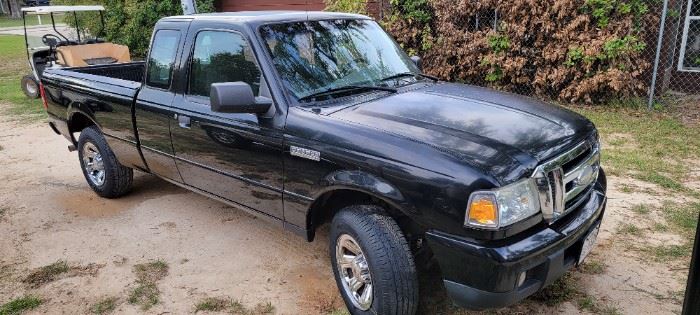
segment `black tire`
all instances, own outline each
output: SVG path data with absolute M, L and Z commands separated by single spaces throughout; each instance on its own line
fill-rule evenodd
M 82 171 L 89 185 L 99 196 L 107 198 L 116 198 L 124 195 L 130 191 L 133 181 L 133 170 L 120 164 L 112 151 L 109 147 L 104 137 L 97 127 L 91 126 L 82 130 L 78 143 L 78 153 Z M 95 182 L 91 179 L 86 166 L 85 156 L 86 146 L 96 147 L 99 152 L 104 169 L 103 182 L 99 184 Z
M 370 205 L 356 205 L 341 209 L 332 220 L 330 231 L 329 251 L 336 282 L 347 307 L 351 314 L 355 315 L 376 314 L 401 315 L 405 314 L 412 315 L 416 313 L 419 299 L 418 288 L 418 278 L 414 261 L 408 244 L 398 225 L 381 207 Z M 344 285 L 345 281 L 341 276 L 336 250 L 339 240 L 347 239 L 345 235 L 351 236 L 360 248 L 366 260 L 371 278 L 373 297 L 370 307 L 365 310 L 356 306 Z
M 25 75 L 21 80 L 21 86 L 22 90 L 27 97 L 31 99 L 35 99 L 40 97 L 39 85 L 34 78 L 33 75 Z

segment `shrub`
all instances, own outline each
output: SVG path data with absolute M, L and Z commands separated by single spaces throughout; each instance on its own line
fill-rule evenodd
M 133 57 L 144 57 L 147 53 L 153 28 L 156 22 L 163 17 L 182 14 L 182 9 L 179 1 L 173 0 L 120 0 L 116 1 L 98 0 L 54 0 L 55 4 L 77 5 L 82 4 L 101 4 L 105 6 L 105 28 L 102 36 L 105 40 L 128 46 Z M 100 30 L 100 23 L 99 18 L 94 12 L 90 12 L 79 15 L 79 23 L 95 36 Z M 214 12 L 214 0 L 197 0 L 198 12 Z M 72 19 L 66 19 L 66 23 L 73 24 Z
M 361 14 L 367 14 L 367 8 L 365 0 L 323 0 L 326 5 L 325 11 L 345 12 Z
M 646 92 L 645 73 L 650 67 L 650 61 L 643 56 L 654 39 L 643 36 L 646 30 L 651 35 L 658 19 L 649 8 L 652 0 L 546 0 L 540 1 L 516 0 L 507 2 L 492 0 L 392 0 L 393 12 L 386 24 L 387 28 L 408 52 L 423 54 L 425 72 L 447 80 L 467 82 L 560 101 L 595 103 L 615 99 L 642 95 Z

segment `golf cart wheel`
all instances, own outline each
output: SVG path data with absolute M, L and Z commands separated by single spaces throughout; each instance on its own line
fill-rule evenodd
M 21 80 L 21 87 L 24 93 L 28 98 L 33 99 L 39 98 L 40 94 L 39 88 L 39 84 L 36 81 L 32 75 L 25 75 Z

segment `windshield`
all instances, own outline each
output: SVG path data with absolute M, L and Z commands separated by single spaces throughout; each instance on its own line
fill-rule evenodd
M 52 22 L 51 15 L 47 14 L 27 14 L 25 17 L 28 48 L 34 50 L 38 49 L 41 50 L 46 49 L 47 45 L 41 38 L 45 36 L 61 42 L 76 43 L 84 42 L 101 34 L 102 28 L 101 19 L 99 11 L 85 11 L 83 12 L 55 12 L 53 15 L 55 27 Z M 18 29 L 12 34 L 23 35 L 24 29 Z M 77 20 L 79 28 L 75 27 Z
M 315 94 L 348 86 L 387 86 L 390 82 L 388 78 L 396 79 L 410 77 L 412 73 L 416 75 L 420 73 L 414 64 L 376 22 L 369 20 L 323 20 L 268 25 L 261 27 L 261 34 L 271 54 L 273 63 L 289 92 L 299 100 Z

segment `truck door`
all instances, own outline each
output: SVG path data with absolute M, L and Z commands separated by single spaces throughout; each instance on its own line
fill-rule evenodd
M 282 190 L 283 177 L 282 156 L 282 131 L 278 120 L 285 118 L 281 115 L 262 115 L 212 112 L 209 97 L 211 84 L 218 82 L 246 82 L 251 86 L 256 96 L 270 97 L 268 88 L 249 43 L 242 33 L 228 30 L 204 29 L 198 30 L 193 24 L 186 45 L 192 56 L 181 65 L 182 83 L 182 93 L 177 96 L 173 105 L 177 110 L 177 119 L 173 121 L 171 133 L 178 168 L 186 184 L 278 219 L 283 218 Z
M 182 183 L 181 177 L 176 167 L 170 135 L 170 122 L 174 113 L 171 107 L 175 93 L 171 91 L 173 71 L 178 53 L 181 49 L 181 39 L 186 32 L 189 22 L 160 22 L 153 36 L 150 53 L 147 60 L 145 82 L 136 99 L 135 110 L 136 125 L 142 153 L 148 167 L 152 173 Z

